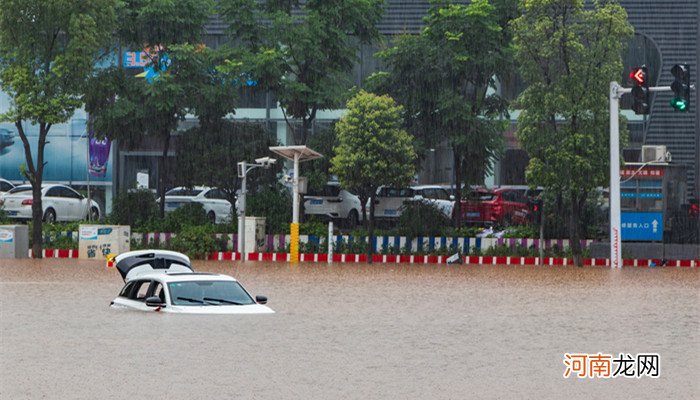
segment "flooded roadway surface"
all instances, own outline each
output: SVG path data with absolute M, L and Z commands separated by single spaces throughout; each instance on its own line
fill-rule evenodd
M 236 276 L 252 294 L 266 294 L 276 314 L 219 316 L 177 315 L 112 310 L 107 306 L 123 285 L 117 271 L 94 261 L 57 260 L 0 261 L 0 399 L 472 399 L 602 399 L 697 399 L 700 395 L 700 269 L 649 268 L 614 270 L 589 268 L 481 266 L 354 265 L 234 263 L 194 261 L 195 270 L 227 273 Z M 660 378 L 564 379 L 564 353 L 660 354 Z

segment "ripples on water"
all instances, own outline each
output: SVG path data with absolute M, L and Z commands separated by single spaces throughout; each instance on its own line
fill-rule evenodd
M 0 260 L 0 399 L 231 399 L 322 399 L 613 398 L 698 398 L 700 359 L 700 269 L 649 268 L 614 270 L 589 268 L 478 266 L 304 264 L 296 267 L 285 264 L 194 262 L 196 270 L 228 273 L 238 278 L 252 294 L 266 294 L 277 314 L 216 316 L 152 314 L 112 310 L 107 306 L 123 285 L 117 271 L 91 261 L 61 260 Z M 660 353 L 660 379 L 564 379 L 563 353 Z

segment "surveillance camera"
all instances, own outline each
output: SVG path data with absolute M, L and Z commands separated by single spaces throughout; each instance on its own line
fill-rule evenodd
M 273 158 L 267 157 L 263 157 L 261 158 L 255 159 L 255 162 L 259 164 L 261 164 L 265 166 L 269 166 L 275 164 L 277 160 Z

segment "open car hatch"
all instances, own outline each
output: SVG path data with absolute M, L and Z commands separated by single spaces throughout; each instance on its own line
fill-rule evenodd
M 125 282 L 129 281 L 142 274 L 160 270 L 170 272 L 185 273 L 194 272 L 189 258 L 183 254 L 171 251 L 161 250 L 141 250 L 124 253 L 117 256 L 114 261 L 117 269 Z

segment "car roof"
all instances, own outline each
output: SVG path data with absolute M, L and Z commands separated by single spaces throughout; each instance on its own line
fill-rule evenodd
M 159 280 L 165 283 L 187 282 L 194 281 L 231 281 L 236 282 L 237 280 L 229 275 L 213 273 L 199 272 L 169 272 L 166 270 L 154 270 L 154 271 L 138 275 L 131 280 Z
M 411 188 L 415 190 L 430 189 L 436 189 L 447 190 L 441 186 L 437 185 L 418 185 L 416 186 L 411 186 Z
M 200 190 L 202 191 L 207 190 L 214 189 L 213 187 L 203 186 L 193 186 L 190 188 L 182 186 L 177 186 L 179 187 L 176 187 L 169 189 L 166 193 L 173 190 Z

